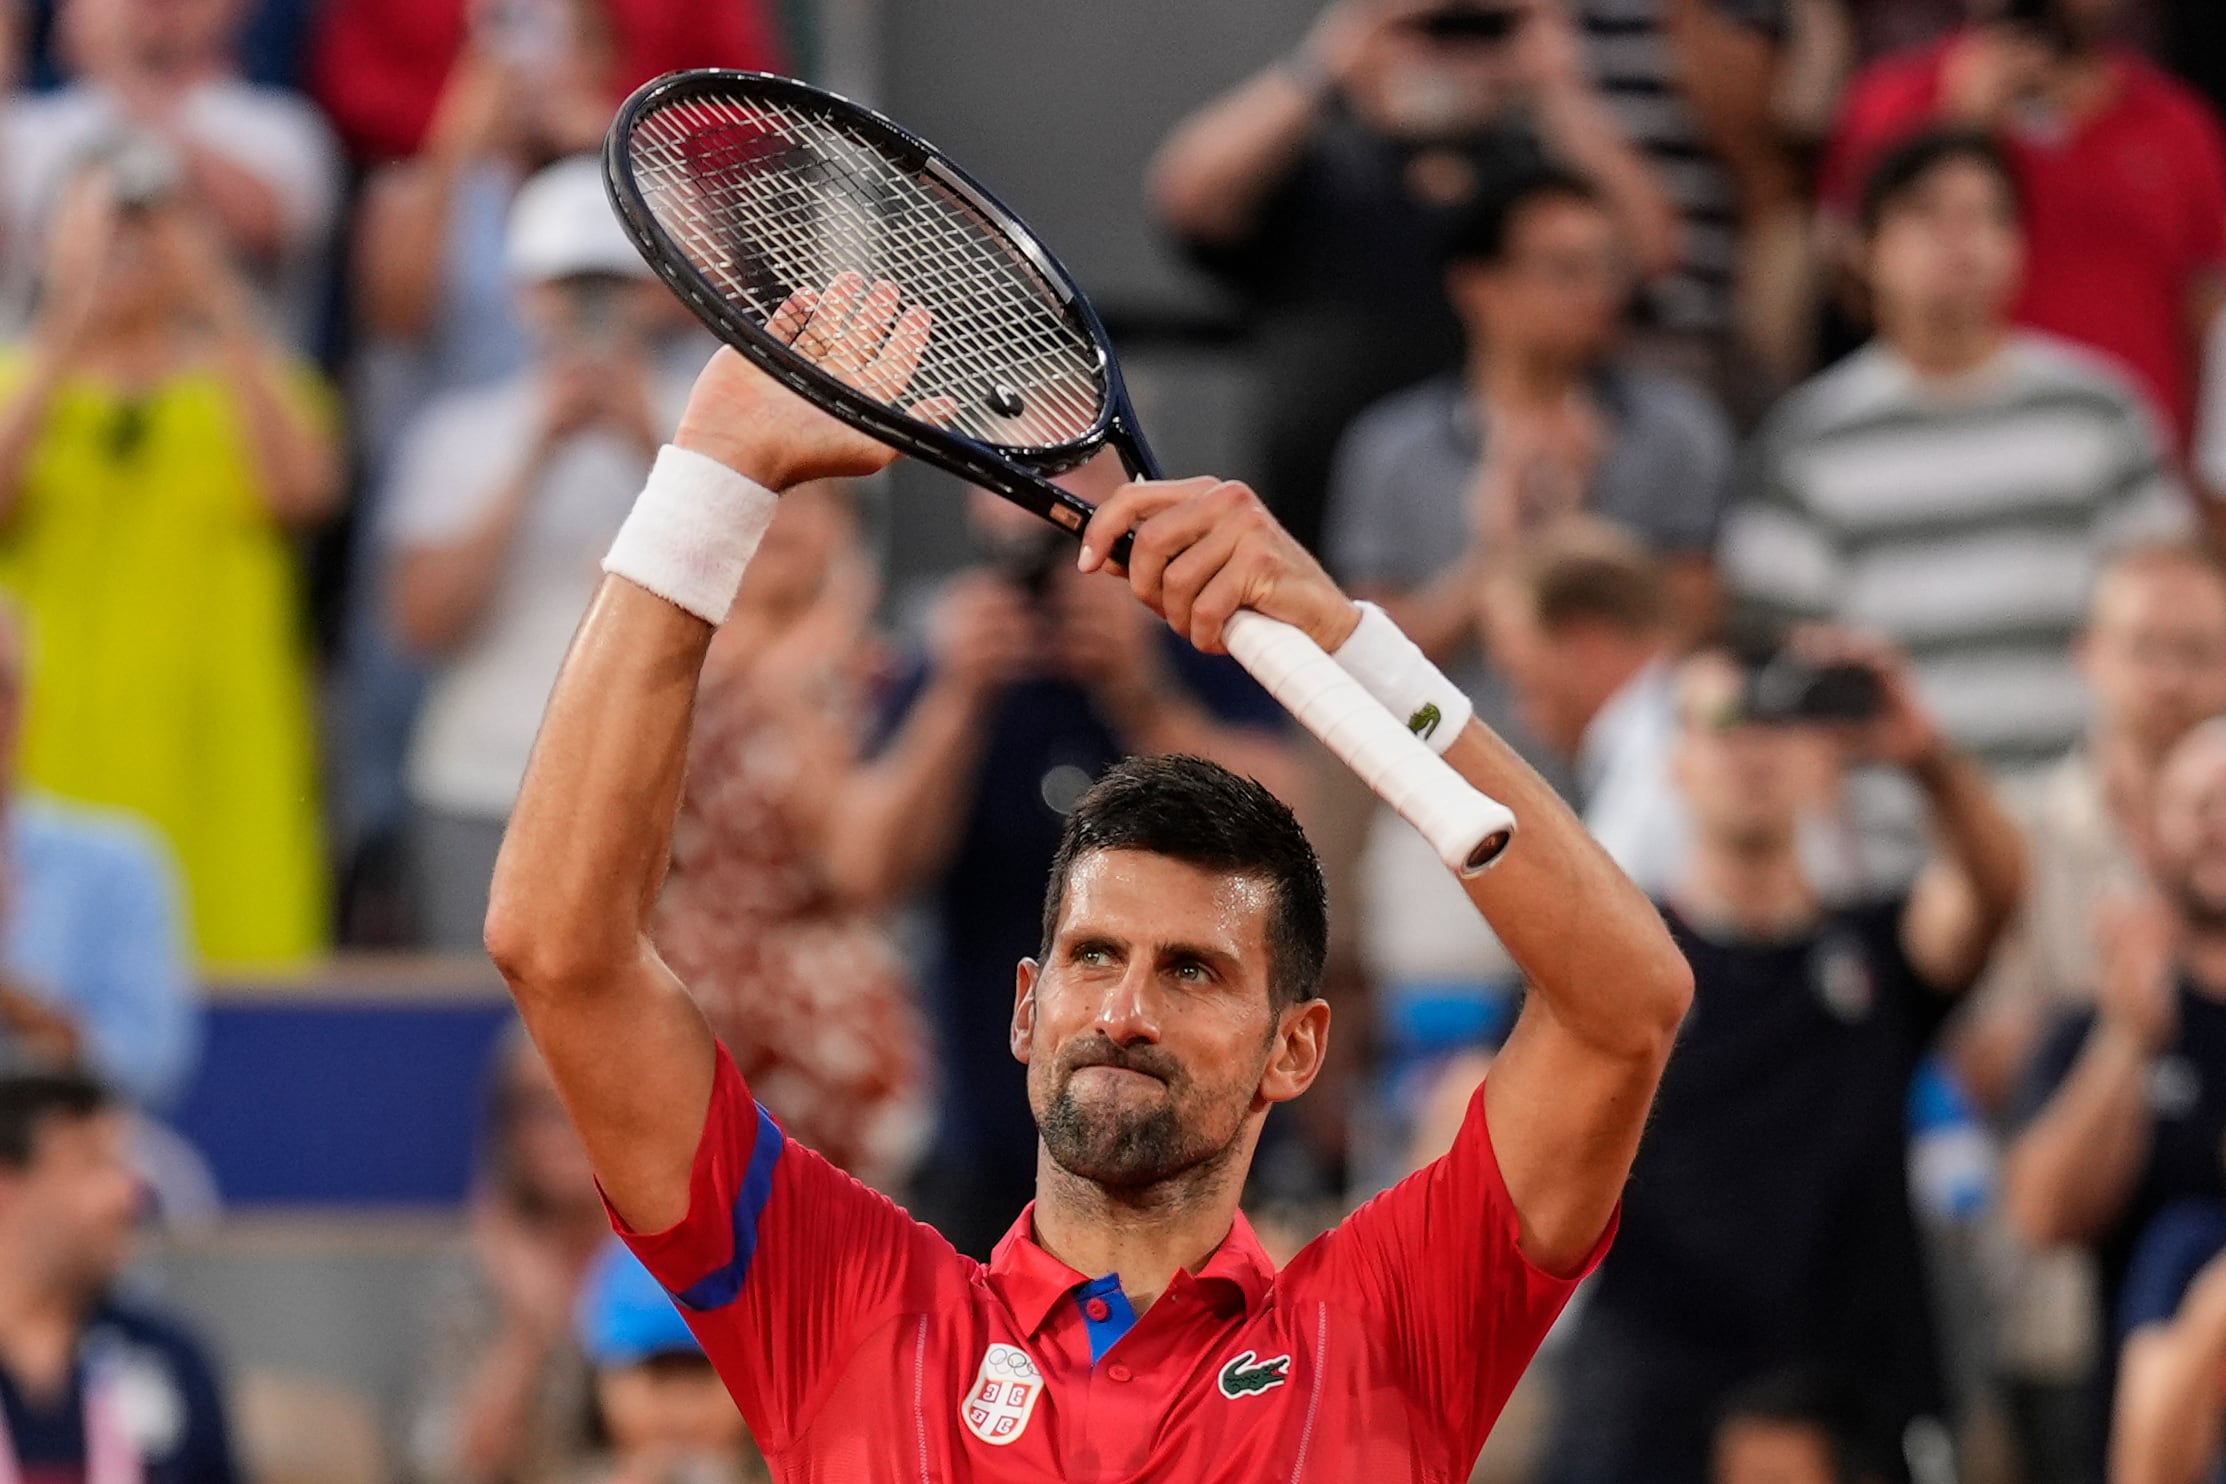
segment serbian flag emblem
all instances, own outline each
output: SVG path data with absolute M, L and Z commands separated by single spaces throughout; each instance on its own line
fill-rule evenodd
M 968 1430 L 985 1443 L 1002 1447 L 1019 1439 L 1045 1386 L 1042 1376 L 1028 1355 L 1016 1347 L 1000 1343 L 990 1344 L 960 1410 Z

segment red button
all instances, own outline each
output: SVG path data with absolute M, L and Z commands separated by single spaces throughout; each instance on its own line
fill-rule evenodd
M 1093 1297 L 1086 1301 L 1084 1308 L 1089 1320 L 1101 1322 L 1107 1320 L 1110 1314 L 1110 1307 L 1102 1297 Z
M 1132 1377 L 1132 1371 L 1121 1363 L 1114 1363 L 1108 1367 L 1108 1374 L 1114 1382 L 1128 1382 Z

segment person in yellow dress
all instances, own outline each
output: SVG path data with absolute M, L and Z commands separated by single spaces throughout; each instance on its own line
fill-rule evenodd
M 36 653 L 21 761 L 28 781 L 62 796 L 136 809 L 166 833 L 186 870 L 201 961 L 217 971 L 283 968 L 324 945 L 328 917 L 305 628 L 292 534 L 328 516 L 338 499 L 342 473 L 330 400 L 319 381 L 265 333 L 250 292 L 197 212 L 195 193 L 223 183 L 194 181 L 155 145 L 143 142 L 110 151 L 74 175 L 55 218 L 39 308 L 24 342 L 0 354 L 0 580 L 28 611 Z

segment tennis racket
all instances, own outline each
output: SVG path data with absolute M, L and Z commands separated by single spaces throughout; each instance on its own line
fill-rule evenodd
M 616 209 L 644 258 L 711 331 L 760 368 L 824 411 L 915 457 L 1007 498 L 1071 532 L 1079 532 L 1094 508 L 1051 480 L 1113 445 L 1132 478 L 1157 478 L 1160 470 L 1138 425 L 1105 330 L 1078 286 L 1018 218 L 935 148 L 875 112 L 787 77 L 705 69 L 672 74 L 646 84 L 621 107 L 604 147 L 607 184 Z M 1486 867 L 1512 840 L 1513 814 L 1469 785 L 1296 627 L 1242 611 L 1226 626 L 1227 649 L 1281 703 L 1465 875 Z M 896 285 L 916 314 L 897 325 L 928 337 L 908 388 L 852 385 L 792 345 L 798 309 L 847 274 Z

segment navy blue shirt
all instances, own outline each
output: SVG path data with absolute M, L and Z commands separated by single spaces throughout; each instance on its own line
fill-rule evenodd
M 2127 1207 L 2096 1248 L 2105 1304 L 2114 1315 L 2137 1243 L 2158 1213 L 2179 1201 L 2226 1198 L 2226 1028 L 2226 1003 L 2202 993 L 2183 980 L 2176 992 L 2177 1033 L 2153 1064 L 2148 1091 L 2153 1130 L 2148 1157 Z M 2027 1120 L 2036 1117 L 2070 1074 L 2096 1020 L 2092 1011 L 2081 1011 L 2062 1019 L 2033 1061 L 2022 1110 Z
M 212 1367 L 196 1339 L 170 1319 L 111 1299 L 93 1315 L 80 1342 L 79 1361 L 64 1392 L 55 1397 L 28 1398 L 6 1369 L 0 1366 L 0 1412 L 26 1484 L 85 1484 L 87 1451 L 85 1394 L 88 1377 L 98 1371 L 141 1458 L 146 1484 L 235 1484 L 238 1479 L 223 1401 Z
M 937 1160 L 946 1166 L 1008 1174 L 1019 1191 L 1032 1186 L 1036 1132 L 1026 1099 L 1025 1070 L 1009 1052 L 1016 963 L 1038 951 L 1045 885 L 1067 813 L 1093 781 L 1127 753 L 1082 688 L 1061 679 L 1038 677 L 1010 686 L 993 714 L 956 852 L 929 899 L 940 935 L 939 960 L 930 979 L 931 1007 L 940 1041 L 943 1098 Z M 1232 659 L 1201 654 L 1171 632 L 1161 628 L 1165 669 L 1187 694 L 1221 722 L 1282 729 L 1286 714 Z M 886 726 L 892 733 L 924 688 L 929 672 L 917 664 L 893 695 Z M 1018 1213 L 1017 1204 L 996 1222 L 1001 1229 Z

